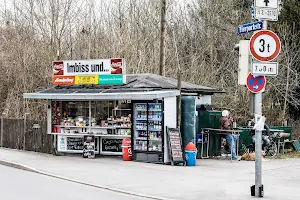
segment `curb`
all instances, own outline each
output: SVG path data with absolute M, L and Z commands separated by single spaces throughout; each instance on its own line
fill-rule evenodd
M 10 167 L 27 171 L 43 175 L 59 179 L 75 183 L 83 185 L 101 189 L 108 190 L 114 192 L 120 193 L 133 196 L 151 199 L 156 200 L 175 200 L 161 197 L 154 196 L 142 194 L 130 191 L 126 191 L 121 189 L 118 189 L 100 185 L 97 185 L 69 178 L 41 171 L 31 167 L 21 164 L 9 161 L 4 160 L 0 160 L 0 165 L 2 165 Z

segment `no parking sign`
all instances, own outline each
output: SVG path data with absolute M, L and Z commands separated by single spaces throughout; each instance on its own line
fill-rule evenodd
M 251 74 L 250 72 L 249 75 L 248 75 L 246 84 L 248 89 L 253 93 L 257 93 L 262 92 L 262 91 L 264 88 L 266 84 L 266 80 L 265 76 L 253 76 L 252 72 Z

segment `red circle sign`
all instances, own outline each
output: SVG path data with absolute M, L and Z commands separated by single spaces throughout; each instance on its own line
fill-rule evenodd
M 250 40 L 250 44 L 249 48 L 251 53 L 254 58 L 260 61 L 265 61 L 263 62 L 274 60 L 279 54 L 281 49 L 281 45 L 279 37 L 273 32 L 269 30 L 262 30 L 253 34 Z
M 264 88 L 266 84 L 266 80 L 265 76 L 253 76 L 253 74 L 252 73 L 248 73 L 250 74 L 248 75 L 246 84 L 249 91 L 253 92 L 251 93 L 256 93 L 261 92 Z

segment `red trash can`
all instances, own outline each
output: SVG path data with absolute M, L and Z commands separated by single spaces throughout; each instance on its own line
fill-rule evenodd
M 123 160 L 126 161 L 131 161 L 132 159 L 131 141 L 131 139 L 129 138 L 124 138 L 122 142 L 122 152 Z

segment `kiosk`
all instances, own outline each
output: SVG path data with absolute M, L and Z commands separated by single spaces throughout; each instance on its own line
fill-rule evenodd
M 176 88 L 178 82 L 174 79 L 151 74 L 124 75 L 126 71 L 124 59 L 105 59 L 103 60 L 57 61 L 53 62 L 53 71 L 52 86 L 38 92 L 24 94 L 24 99 L 39 99 L 48 100 L 47 123 L 47 133 L 54 135 L 55 147 L 58 152 L 73 153 L 83 153 L 84 145 L 83 137 L 88 135 L 93 136 L 94 155 L 122 155 L 122 140 L 127 137 L 131 138 L 132 149 L 133 153 L 133 160 L 147 162 L 170 163 L 166 133 L 166 127 L 177 127 L 176 120 L 176 97 L 181 93 Z M 182 82 L 182 87 L 186 93 L 197 90 L 209 93 L 213 93 L 214 89 L 184 82 Z

